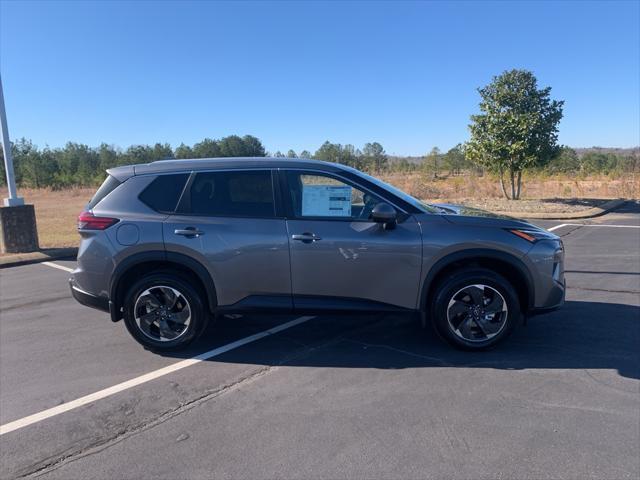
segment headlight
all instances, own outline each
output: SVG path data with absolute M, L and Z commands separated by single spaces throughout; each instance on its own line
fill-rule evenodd
M 558 236 L 552 233 L 545 230 L 539 229 L 509 229 L 508 231 L 513 234 L 530 242 L 533 243 L 539 240 L 549 239 L 552 240 L 557 240 Z

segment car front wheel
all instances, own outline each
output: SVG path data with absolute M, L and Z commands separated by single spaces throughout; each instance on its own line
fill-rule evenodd
M 456 347 L 468 350 L 481 350 L 491 348 L 509 336 L 522 317 L 518 296 L 510 282 L 500 275 L 490 270 L 469 268 L 458 271 L 443 281 L 435 293 L 432 312 L 432 320 L 439 335 Z

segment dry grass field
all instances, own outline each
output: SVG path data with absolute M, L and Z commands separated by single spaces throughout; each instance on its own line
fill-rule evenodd
M 434 202 L 443 202 L 451 200 L 474 203 L 494 199 L 498 200 L 503 198 L 499 182 L 495 177 L 468 175 L 434 179 L 424 174 L 415 173 L 407 174 L 394 173 L 379 176 L 384 180 L 409 193 L 418 198 L 427 199 Z M 541 199 L 560 198 L 565 199 L 574 198 L 578 199 L 585 198 L 601 199 L 624 198 L 637 198 L 640 191 L 640 176 L 627 178 L 617 178 L 613 179 L 606 176 L 594 176 L 583 179 L 576 179 L 559 177 L 529 176 L 525 174 L 523 178 L 523 190 L 522 199 L 536 200 Z
M 19 189 L 19 195 L 25 198 L 26 203 L 34 204 L 36 213 L 39 240 L 41 248 L 74 247 L 78 245 L 79 238 L 76 229 L 77 216 L 95 192 L 95 188 L 77 188 L 59 191 L 54 191 L 47 189 L 26 189 Z M 0 194 L 3 198 L 7 195 L 6 189 L 3 188 Z
M 417 173 L 405 174 L 396 173 L 379 175 L 382 179 L 400 188 L 417 197 L 430 202 L 453 202 L 476 206 L 495 211 L 526 212 L 539 211 L 554 212 L 563 212 L 587 209 L 598 203 L 598 199 L 625 198 L 638 198 L 640 190 L 640 178 L 630 178 L 610 179 L 604 176 L 584 179 L 550 178 L 525 178 L 523 188 L 523 200 L 514 202 L 502 199 L 499 183 L 492 177 L 463 176 L 433 179 L 426 175 Z M 25 189 L 19 191 L 26 201 L 35 205 L 40 244 L 41 248 L 70 247 L 77 246 L 76 217 L 94 193 L 95 188 L 77 188 L 60 191 L 54 191 L 47 189 Z M 6 197 L 6 189 L 0 191 L 0 197 Z

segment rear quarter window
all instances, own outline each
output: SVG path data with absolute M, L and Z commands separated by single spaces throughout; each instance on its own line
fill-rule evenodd
M 109 175 L 101 185 L 87 205 L 85 210 L 91 210 L 110 193 L 117 187 L 122 183 L 114 177 Z
M 139 199 L 153 210 L 164 213 L 171 213 L 175 211 L 182 192 L 189 175 L 186 173 L 182 174 L 176 174 L 160 175 L 145 188 L 139 196 Z

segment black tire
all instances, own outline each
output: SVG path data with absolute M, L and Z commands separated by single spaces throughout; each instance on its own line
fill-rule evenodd
M 203 304 L 203 294 L 184 277 L 176 273 L 168 271 L 160 271 L 146 274 L 135 282 L 128 290 L 123 304 L 124 322 L 127 329 L 134 339 L 147 348 L 154 351 L 173 351 L 185 348 L 202 334 L 208 324 L 208 315 Z M 161 339 L 163 337 L 157 320 L 147 328 L 147 333 L 143 332 L 142 321 L 136 318 L 141 318 L 144 310 L 150 308 L 144 306 L 144 299 L 137 305 L 140 295 L 147 291 L 160 292 L 167 291 L 164 287 L 181 295 L 175 303 L 176 307 L 167 311 L 166 315 L 171 316 L 172 311 L 181 306 L 180 314 L 186 315 L 185 311 L 188 309 L 189 318 L 187 327 L 180 326 L 179 322 L 167 321 L 163 324 L 166 328 L 165 332 L 178 335 L 173 339 Z M 176 327 L 170 329 L 169 325 Z M 154 308 L 153 313 L 158 309 Z M 158 339 L 153 339 L 155 335 Z
M 456 271 L 439 284 L 433 296 L 430 315 L 434 329 L 438 335 L 450 344 L 459 349 L 475 351 L 490 349 L 506 339 L 521 322 L 522 314 L 517 293 L 511 283 L 496 272 L 482 268 L 464 268 Z M 495 313 L 487 313 L 481 308 L 475 309 L 475 303 L 482 305 L 484 301 L 495 306 L 487 310 L 495 310 L 501 303 L 506 310 Z M 475 296 L 482 291 L 482 302 L 474 302 L 471 293 Z M 485 286 L 484 290 L 475 286 Z M 492 316 L 489 321 L 486 316 Z

